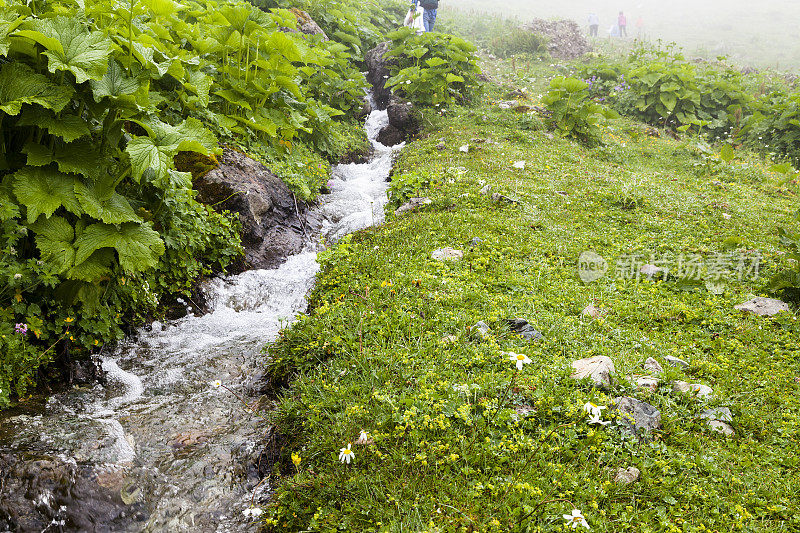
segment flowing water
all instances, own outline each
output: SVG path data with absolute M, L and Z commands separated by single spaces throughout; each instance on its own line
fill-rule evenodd
M 278 331 L 305 309 L 305 296 L 313 285 L 318 268 L 316 253 L 320 246 L 310 240 L 307 250 L 291 257 L 277 269 L 249 271 L 236 276 L 210 280 L 204 288 L 211 308 L 207 314 L 164 323 L 153 322 L 102 360 L 103 369 L 107 374 L 108 386 L 85 387 L 50 397 L 40 409 L 5 418 L 0 429 L 0 450 L 42 450 L 94 468 L 100 483 L 119 491 L 123 500 L 141 510 L 126 526 L 127 531 L 255 531 L 256 525 L 243 513 L 254 502 L 264 502 L 271 489 L 254 474 L 267 425 L 243 405 L 257 398 L 248 395 L 247 384 L 263 365 L 262 347 L 276 338 Z M 386 111 L 372 111 L 365 127 L 376 152 L 368 163 L 336 166 L 329 184 L 332 193 L 322 196 L 316 213 L 323 227 L 313 241 L 334 242 L 348 233 L 381 223 L 394 152 L 400 147 L 388 148 L 374 141 L 388 119 Z M 44 493 L 25 496 L 45 507 L 51 496 Z M 55 521 L 64 509 L 49 509 Z M 225 385 L 216 389 L 211 384 L 218 379 Z

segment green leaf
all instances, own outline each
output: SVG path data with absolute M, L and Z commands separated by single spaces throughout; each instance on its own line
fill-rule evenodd
M 720 154 L 720 159 L 726 163 L 731 162 L 735 157 L 735 153 L 734 149 L 731 145 L 726 143 L 722 146 Z
M 125 96 L 133 95 L 143 86 L 137 78 L 128 77 L 120 65 L 115 60 L 109 60 L 107 70 L 101 79 L 97 80 L 92 80 L 90 83 L 95 101 L 99 102 L 106 97 L 116 99 Z
M 27 154 L 27 164 L 33 166 L 46 166 L 55 162 L 61 172 L 80 174 L 92 179 L 99 179 L 107 167 L 107 161 L 103 159 L 98 151 L 98 147 L 89 140 L 81 140 L 70 143 L 57 145 L 52 149 L 32 141 L 23 147 L 22 152 Z
M 113 248 L 117 251 L 121 267 L 129 272 L 142 271 L 156 266 L 159 258 L 165 252 L 165 246 L 158 233 L 147 225 L 129 222 L 119 226 L 100 223 L 92 224 L 77 238 L 75 243 L 77 248 L 76 263 L 81 263 L 86 260 L 97 250 L 104 248 Z
M 61 16 L 49 19 L 35 19 L 25 24 L 26 29 L 18 31 L 14 34 L 35 40 L 45 48 L 44 55 L 48 57 L 48 70 L 53 73 L 60 71 L 68 71 L 72 73 L 79 84 L 89 80 L 100 80 L 104 75 L 108 66 L 108 58 L 112 51 L 112 41 L 100 31 L 89 31 L 84 24 L 75 19 Z
M 85 261 L 75 265 L 67 271 L 67 278 L 74 280 L 79 280 L 89 282 L 95 282 L 111 274 L 111 266 L 114 260 L 114 250 L 111 248 L 103 248 L 93 252 Z
M 447 83 L 461 82 L 462 83 L 465 81 L 463 77 L 456 75 L 452 73 L 447 73 L 446 78 Z
M 61 114 L 58 118 L 51 112 L 40 107 L 29 107 L 23 111 L 17 123 L 20 126 L 36 126 L 48 131 L 52 135 L 61 137 L 64 141 L 69 143 L 82 137 L 91 135 L 86 121 L 83 118 L 76 115 L 68 114 Z
M 53 84 L 46 76 L 36 73 L 28 66 L 20 62 L 5 63 L 0 70 L 0 110 L 10 115 L 17 115 L 24 104 L 36 104 L 59 113 L 70 101 L 74 91 L 70 88 Z
M 13 219 L 19 217 L 19 209 L 17 205 L 7 193 L 0 189 L 0 222 Z
M 127 199 L 101 182 L 96 182 L 89 185 L 76 181 L 75 188 L 75 193 L 85 213 L 108 224 L 117 224 L 127 222 L 142 222 L 141 218 L 136 215 Z
M 152 170 L 156 179 L 162 179 L 167 175 L 167 171 L 172 162 L 169 154 L 159 149 L 154 140 L 148 137 L 143 136 L 135 138 L 128 143 L 126 150 L 130 158 L 133 178 L 137 183 L 148 170 Z
M 677 100 L 676 96 L 672 93 L 660 93 L 660 101 L 668 111 L 668 112 L 672 113 L 675 108 L 677 104 Z
M 80 216 L 82 211 L 74 192 L 75 179 L 71 176 L 60 172 L 50 167 L 26 167 L 13 174 L 13 191 L 20 203 L 27 208 L 27 223 L 33 223 L 43 213 L 47 219 L 62 205 L 70 212 Z
M 73 266 L 76 253 L 73 243 L 74 237 L 74 230 L 72 225 L 65 219 L 59 216 L 54 216 L 47 219 L 40 219 L 29 227 L 36 235 L 36 242 L 42 260 L 57 274 L 63 273 Z

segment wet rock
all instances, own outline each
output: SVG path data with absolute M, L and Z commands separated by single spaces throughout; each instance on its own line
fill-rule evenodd
M 644 370 L 653 374 L 659 374 L 663 372 L 663 368 L 657 360 L 651 357 L 648 357 L 643 364 Z
M 418 117 L 414 111 L 414 107 L 412 103 L 404 101 L 394 96 L 387 107 L 387 112 L 389 120 L 389 124 L 404 132 L 406 138 L 419 132 L 420 126 L 420 122 Z
M 295 198 L 284 182 L 260 163 L 237 151 L 225 150 L 219 161 L 219 167 L 196 180 L 194 186 L 198 193 L 198 200 L 219 210 L 225 209 L 237 214 L 242 224 L 242 238 L 245 249 L 245 261 L 250 268 L 274 268 L 283 262 L 287 256 L 301 252 L 305 246 L 304 223 L 298 216 L 298 212 L 305 207 L 301 202 L 295 203 Z
M 396 59 L 384 57 L 390 49 L 392 45 L 388 42 L 384 42 L 379 44 L 371 50 L 367 52 L 365 59 L 367 70 L 367 81 L 373 86 L 373 96 L 378 109 L 382 110 L 387 108 L 392 94 L 391 90 L 385 87 L 385 83 L 390 74 L 390 67 L 396 63 Z
M 432 203 L 431 199 L 426 197 L 417 197 L 413 198 L 410 198 L 408 202 L 404 204 L 395 210 L 395 214 L 399 215 L 406 212 L 411 211 L 423 206 L 428 205 Z
M 395 146 L 404 142 L 405 136 L 403 132 L 394 126 L 389 124 L 380 131 L 376 140 L 385 146 Z
M 675 367 L 679 366 L 685 368 L 689 368 L 689 363 L 679 358 L 672 356 L 668 355 L 664 357 L 664 358 L 667 363 Z
M 776 315 L 782 312 L 788 312 L 789 308 L 788 304 L 780 300 L 769 298 L 757 297 L 751 300 L 735 306 L 735 309 L 745 312 L 767 317 Z
M 552 57 L 560 59 L 576 59 L 592 50 L 580 26 L 574 20 L 553 20 L 535 19 L 522 26 L 524 30 L 543 35 L 548 38 L 548 51 Z
M 93 358 L 77 360 L 69 361 L 69 376 L 68 383 L 82 385 L 86 384 L 105 383 L 105 373 L 103 372 L 101 362 Z
M 526 320 L 519 318 L 505 320 L 510 330 L 515 333 L 521 335 L 525 340 L 532 341 L 544 340 L 544 335 L 529 324 Z
M 80 465 L 74 461 L 50 455 L 30 452 L 24 454 L 0 453 L 0 531 L 50 531 L 95 532 L 126 531 L 136 518 L 138 507 L 125 505 L 120 496 L 116 483 L 103 473 L 95 471 L 93 467 Z
M 361 121 L 365 120 L 368 115 L 372 112 L 373 108 L 371 100 L 367 97 L 363 97 L 362 104 L 358 111 L 355 118 Z
M 621 485 L 627 485 L 633 483 L 639 479 L 640 475 L 640 471 L 635 467 L 631 466 L 632 467 L 624 468 L 620 467 L 616 472 L 614 479 L 614 482 Z
M 660 380 L 651 376 L 639 375 L 629 375 L 629 381 L 634 384 L 639 388 L 651 391 L 655 391 L 658 387 Z
M 596 356 L 575 361 L 572 363 L 573 371 L 571 378 L 579 380 L 589 377 L 595 385 L 602 387 L 609 387 L 611 383 L 611 375 L 615 370 L 613 361 L 608 356 Z
M 431 257 L 435 260 L 458 260 L 463 258 L 463 253 L 461 250 L 457 250 L 450 247 L 445 247 L 433 251 Z
M 620 397 L 615 399 L 615 409 L 618 413 L 619 419 L 628 430 L 642 439 L 649 433 L 661 427 L 661 412 L 653 406 L 647 403 L 631 397 Z
M 471 326 L 470 331 L 474 334 L 484 339 L 489 333 L 490 329 L 489 325 L 482 321 L 478 321 L 475 325 Z
M 446 145 L 444 142 L 440 142 L 440 143 L 436 145 L 436 149 L 440 151 L 442 151 L 446 149 Z

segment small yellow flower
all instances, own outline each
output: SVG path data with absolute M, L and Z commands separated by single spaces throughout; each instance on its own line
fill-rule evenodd
M 65 319 L 64 322 L 68 324 L 72 323 L 75 320 L 71 317 L 69 317 Z
M 296 468 L 297 467 L 299 466 L 301 462 L 301 457 L 296 453 L 292 453 L 291 455 L 291 459 Z

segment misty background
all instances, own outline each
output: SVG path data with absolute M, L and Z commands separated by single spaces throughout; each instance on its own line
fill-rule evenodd
M 500 14 L 523 22 L 532 18 L 572 18 L 588 31 L 587 17 L 590 12 L 596 12 L 600 18 L 600 36 L 608 39 L 608 29 L 616 23 L 619 10 L 624 11 L 628 22 L 628 30 L 631 41 L 637 34 L 636 22 L 640 16 L 644 24 L 644 32 L 648 40 L 676 41 L 689 56 L 714 57 L 725 54 L 734 62 L 743 66 L 768 67 L 793 71 L 800 69 L 800 0 L 631 0 L 442 0 L 441 7 L 448 9 L 473 10 Z

